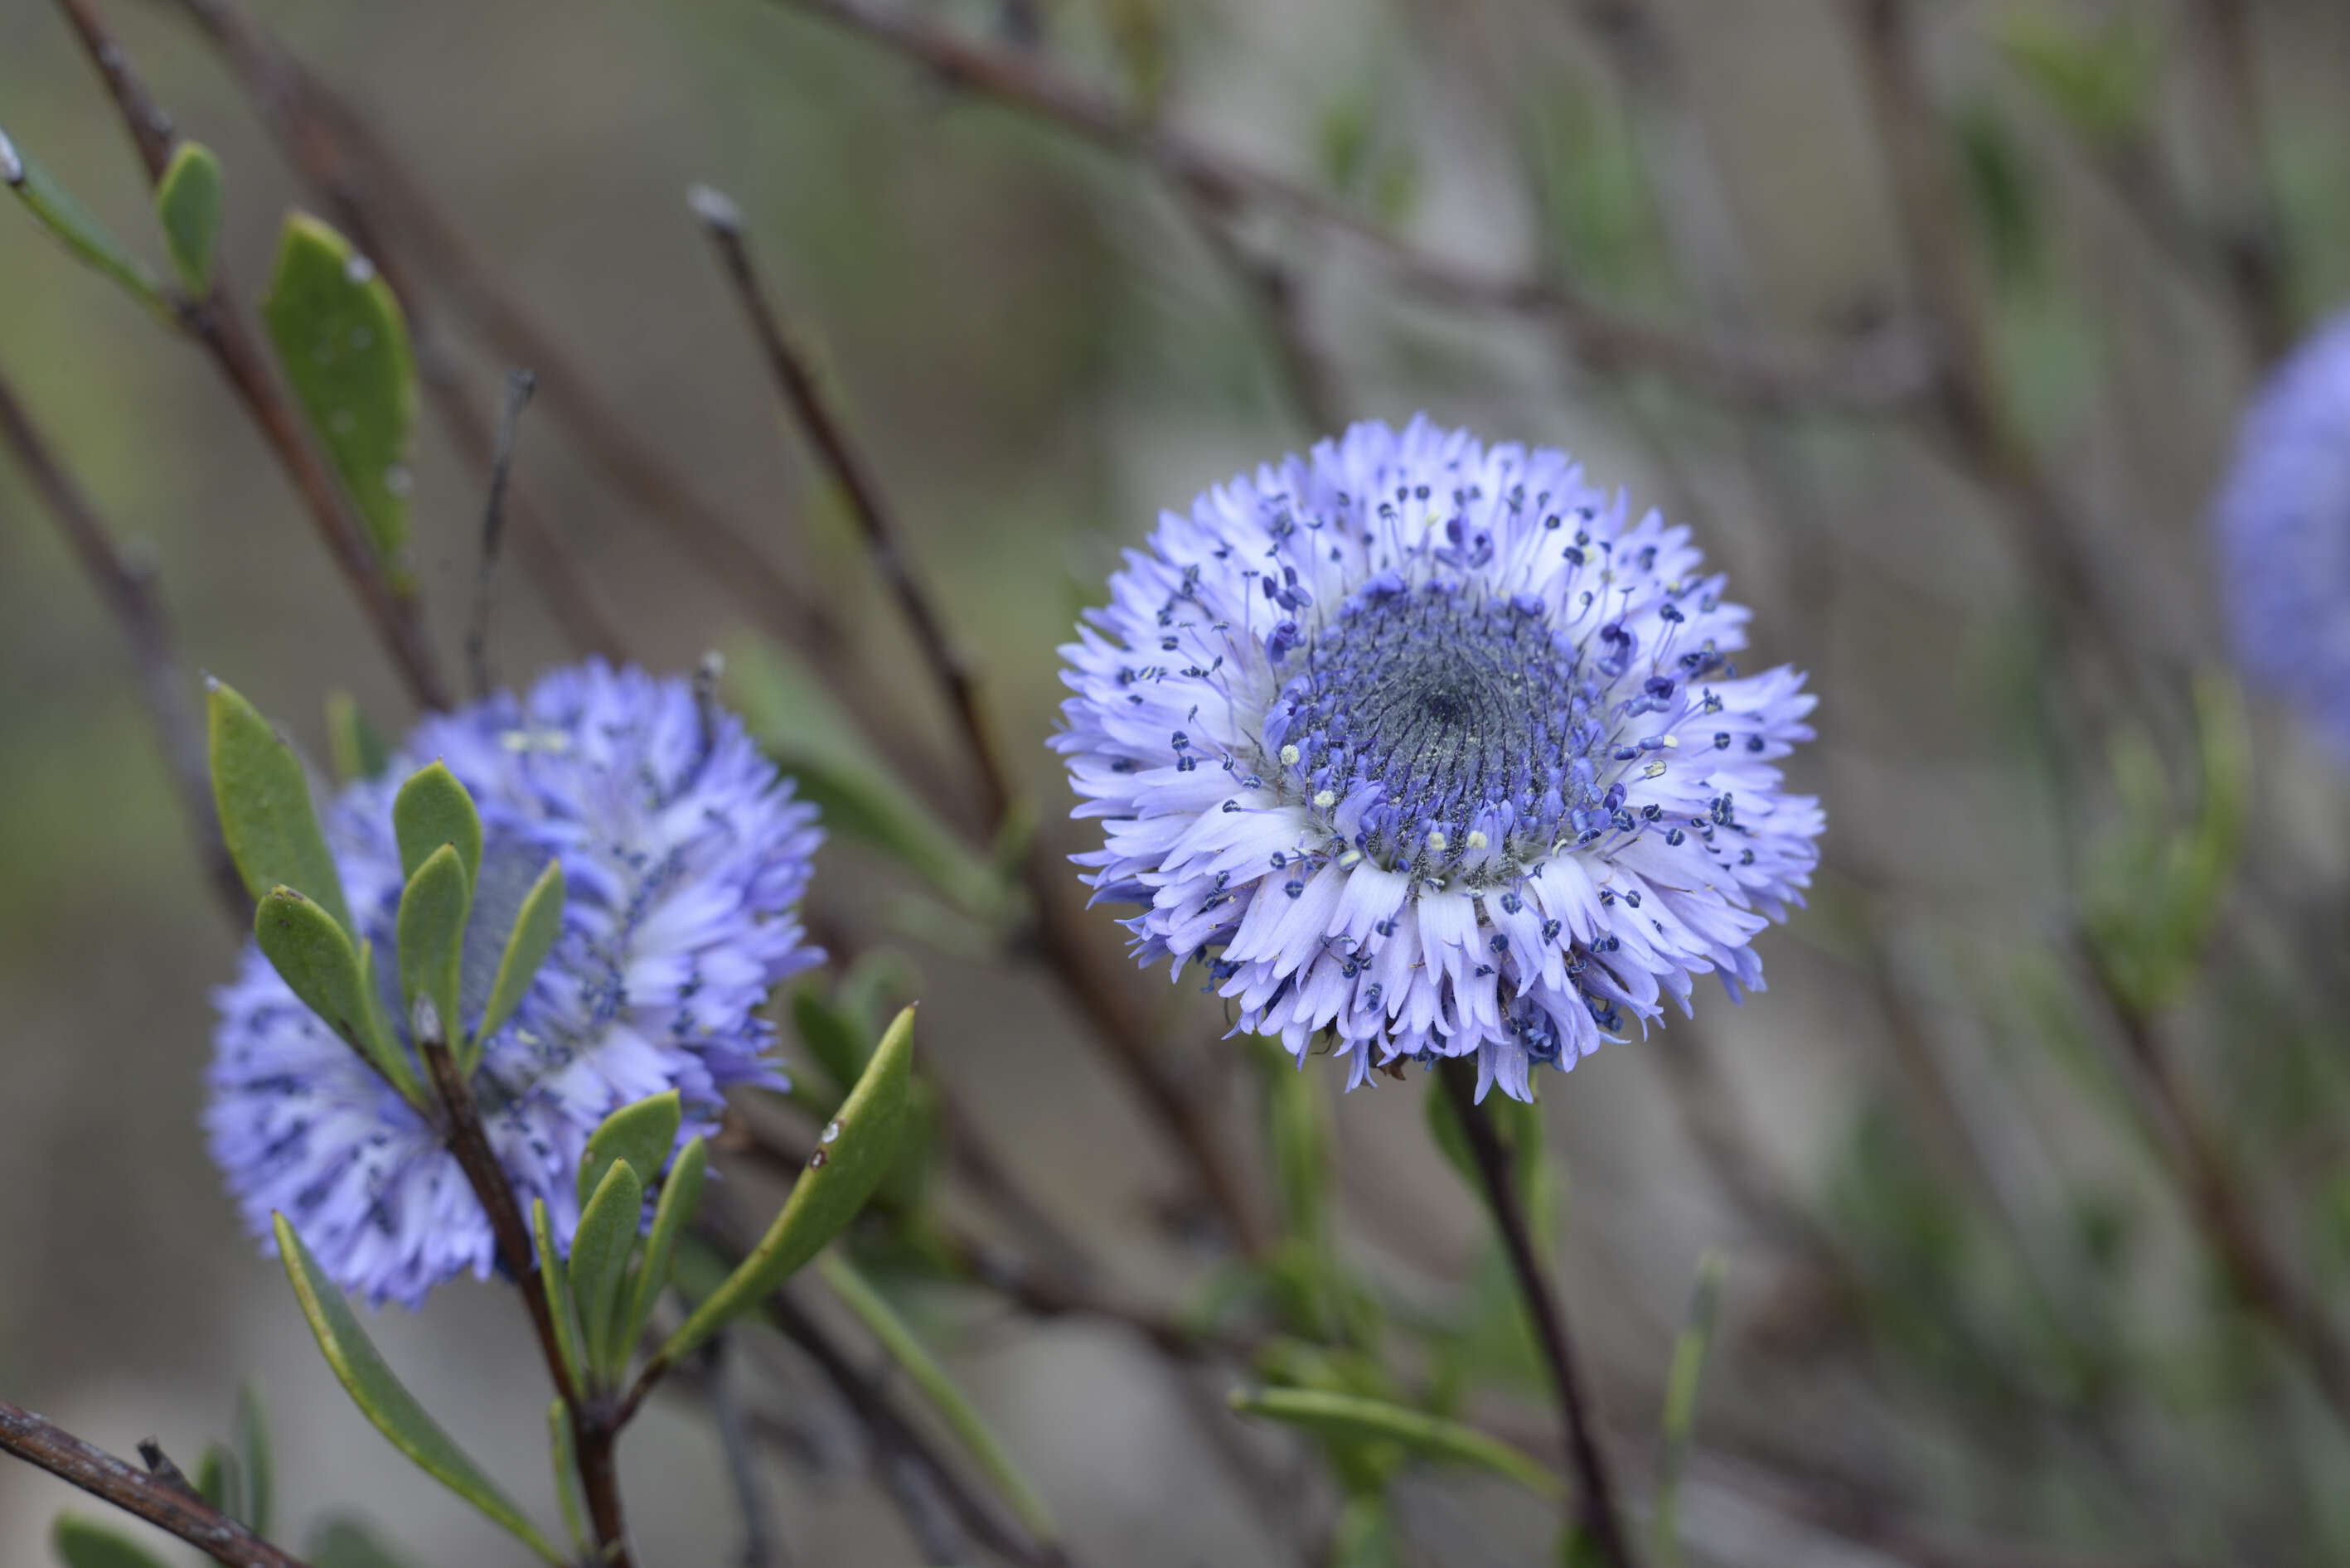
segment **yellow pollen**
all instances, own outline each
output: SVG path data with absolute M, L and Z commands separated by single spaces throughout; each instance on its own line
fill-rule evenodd
M 1337 798 L 1334 790 L 1325 789 L 1316 793 L 1313 797 L 1313 804 L 1317 807 L 1326 809 L 1334 805 Z
M 1280 751 L 1280 758 L 1284 765 L 1294 765 L 1299 761 L 1301 753 L 1295 744 L 1284 744 Z
M 1429 835 L 1428 845 L 1432 851 L 1442 851 L 1449 846 L 1449 839 L 1442 830 L 1434 830 Z
M 1478 830 L 1471 830 L 1466 836 L 1466 846 L 1472 851 L 1486 848 L 1490 841 L 1486 834 Z

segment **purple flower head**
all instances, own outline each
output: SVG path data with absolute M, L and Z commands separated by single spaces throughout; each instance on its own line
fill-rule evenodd
M 1106 847 L 1077 857 L 1097 898 L 1145 906 L 1127 923 L 1139 961 L 1200 961 L 1246 1031 L 1275 1035 L 1300 1059 L 1318 1037 L 1350 1063 L 1349 1087 L 1399 1058 L 1476 1055 L 1481 1096 L 1494 1083 L 1524 1100 L 1534 1064 L 1565 1067 L 1672 996 L 1687 1010 L 1694 974 L 1718 970 L 1733 993 L 1762 985 L 1751 940 L 1807 886 L 1824 817 L 1815 799 L 1783 794 L 1778 761 L 1811 734 L 1802 676 L 1784 668 L 1742 678 L 1731 663 L 1746 619 L 1679 529 L 1597 492 L 1563 452 L 1481 443 L 1420 418 L 1400 432 L 1373 422 L 1200 496 L 1188 516 L 1165 513 L 1147 551 L 1132 553 L 1065 655 L 1064 752 L 1084 815 L 1105 819 Z
M 2288 699 L 2338 751 L 2350 754 L 2350 313 L 2338 317 L 2277 369 L 2241 422 L 2232 467 L 2217 501 L 2216 525 L 2225 597 L 2239 660 L 2248 675 Z
M 795 914 L 820 834 L 808 807 L 729 715 L 707 731 L 689 683 L 591 662 L 547 675 L 521 701 L 508 693 L 421 724 L 382 777 L 348 786 L 323 818 L 354 917 L 389 977 L 402 873 L 390 808 L 400 782 L 437 757 L 472 793 L 484 827 L 484 850 L 463 961 L 463 1007 L 469 1025 L 484 1009 L 513 918 L 550 857 L 562 860 L 567 890 L 560 937 L 516 1013 L 487 1041 L 473 1085 L 488 1134 L 524 1205 L 543 1197 L 559 1238 L 577 1228 L 575 1171 L 589 1134 L 618 1106 L 674 1087 L 685 1104 L 685 1136 L 712 1130 L 727 1087 L 785 1082 L 767 1057 L 773 1030 L 755 1012 L 776 982 L 818 961 Z M 352 1293 L 417 1305 L 433 1286 L 466 1270 L 485 1278 L 495 1254 L 491 1230 L 457 1165 L 420 1115 L 296 999 L 257 949 L 247 949 L 236 981 L 222 989 L 206 1124 L 212 1152 L 254 1233 L 267 1237 L 272 1210 L 283 1211 L 337 1282 Z

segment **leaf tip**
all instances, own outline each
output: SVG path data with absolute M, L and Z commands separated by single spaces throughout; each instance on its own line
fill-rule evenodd
M 687 203 L 699 221 L 713 231 L 730 235 L 741 234 L 743 225 L 742 213 L 739 205 L 724 192 L 707 183 L 696 182 L 687 191 Z

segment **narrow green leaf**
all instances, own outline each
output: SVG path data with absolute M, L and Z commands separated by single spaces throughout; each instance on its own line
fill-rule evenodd
M 819 1259 L 816 1265 L 824 1279 L 907 1376 L 970 1455 L 986 1473 L 1025 1527 L 1043 1542 L 1056 1540 L 1058 1531 L 1045 1502 L 975 1407 L 890 1306 L 845 1258 L 836 1251 Z
M 632 1345 L 641 1336 L 668 1279 L 679 1236 L 697 1209 L 707 1169 L 707 1148 L 700 1137 L 691 1139 L 678 1154 L 663 1183 L 635 1284 L 622 1342 Z
M 234 1454 L 224 1446 L 216 1442 L 208 1445 L 201 1458 L 195 1482 L 199 1494 L 215 1509 L 250 1526 L 247 1492 L 241 1466 Z
M 77 257 L 112 280 L 166 321 L 177 327 L 178 316 L 155 275 L 132 255 L 30 156 L 23 153 L 0 131 L 0 176 L 39 225 L 66 245 Z
M 532 1199 L 532 1224 L 543 1288 L 554 1324 L 558 1352 L 575 1388 L 584 1386 L 586 1366 L 578 1314 L 569 1288 L 565 1260 L 555 1245 L 549 1215 L 544 1199 Z
M 305 1556 L 317 1568 L 409 1568 L 407 1563 L 377 1540 L 369 1528 L 352 1519 L 340 1518 L 328 1521 L 311 1533 Z
M 409 521 L 407 455 L 417 408 L 417 377 L 405 319 L 389 286 L 344 237 L 316 218 L 296 213 L 286 223 L 261 315 L 288 381 L 366 523 L 380 555 L 401 579 Z
M 559 860 L 551 860 L 524 899 L 503 951 L 488 1002 L 473 1038 L 474 1053 L 502 1027 L 528 992 L 538 971 L 560 935 L 567 892 L 566 877 Z
M 353 929 L 338 874 L 316 816 L 306 770 L 293 749 L 250 703 L 227 685 L 213 680 L 208 685 L 207 711 L 210 764 L 215 801 L 225 843 L 249 892 L 258 900 L 281 885 L 305 894 L 348 931 Z
M 1402 1568 L 1403 1558 L 1391 1509 L 1383 1494 L 1369 1492 L 1347 1497 L 1332 1534 L 1328 1561 L 1330 1568 Z
M 359 1408 L 392 1444 L 427 1473 L 558 1568 L 567 1561 L 527 1518 L 421 1407 L 380 1357 L 344 1297 L 320 1268 L 285 1216 L 273 1215 L 276 1238 L 288 1279 L 327 1361 Z
M 795 777 L 803 794 L 820 807 L 827 828 L 881 851 L 927 880 L 962 912 L 986 921 L 1002 918 L 1011 903 L 1004 879 L 899 782 L 894 770 L 874 752 L 824 686 L 795 658 L 763 641 L 743 641 L 731 649 L 725 664 L 730 695 L 754 738 Z
M 1315 1250 L 1327 1242 L 1330 1190 L 1335 1170 L 1330 1108 L 1318 1075 L 1305 1073 L 1304 1059 L 1293 1055 L 1275 1040 L 1261 1041 L 1257 1054 L 1264 1088 L 1268 1138 L 1284 1233 Z
M 290 888 L 279 887 L 266 894 L 256 908 L 255 929 L 257 945 L 295 995 L 336 1033 L 353 1047 L 412 1103 L 418 1099 L 417 1080 L 404 1053 L 388 1033 L 373 1000 L 369 967 L 363 950 L 354 948 L 347 932 L 321 906 Z
M 2002 8 L 1991 19 L 1994 41 L 2019 74 L 2079 131 L 2097 140 L 2118 140 L 2137 131 L 2145 122 L 2158 82 L 2163 56 L 2159 33 L 2145 18 L 2120 12 L 2097 26 L 2084 26 L 2048 9 L 2014 5 Z
M 392 753 L 389 744 L 361 710 L 349 691 L 338 689 L 328 694 L 326 704 L 326 719 L 329 740 L 329 760 L 338 781 L 345 783 L 376 779 L 389 767 Z
M 584 1501 L 580 1493 L 575 1434 L 566 1405 L 558 1398 L 549 1404 L 547 1417 L 556 1494 L 566 1531 L 577 1556 L 585 1561 L 589 1555 L 590 1541 L 586 1528 Z
M 275 1482 L 273 1451 L 265 1413 L 252 1383 L 240 1386 L 235 1423 L 235 1443 L 245 1480 L 248 1511 L 246 1521 L 255 1533 L 266 1537 L 271 1533 L 275 1498 Z
M 913 1008 L 902 1011 L 885 1033 L 837 1119 L 825 1127 L 817 1148 L 766 1234 L 729 1279 L 701 1305 L 663 1347 L 661 1358 L 673 1362 L 702 1344 L 716 1329 L 752 1307 L 809 1261 L 845 1229 L 893 1164 L 911 1085 Z
M 1725 1266 L 1721 1253 L 1710 1251 L 1701 1257 L 1685 1324 L 1677 1337 L 1669 1374 L 1660 1427 L 1662 1438 L 1652 1517 L 1658 1560 L 1668 1568 L 1677 1568 L 1681 1560 L 1679 1516 L 1679 1486 L 1694 1423 L 1700 1383 L 1717 1315 Z
M 182 141 L 155 189 L 155 204 L 173 265 L 189 295 L 200 299 L 211 294 L 216 245 L 224 208 L 224 179 L 218 158 L 200 142 Z
M 65 1568 L 163 1568 L 162 1564 L 141 1546 L 109 1525 L 88 1517 L 68 1512 L 58 1515 L 52 1528 L 52 1550 Z
M 671 1090 L 619 1107 L 605 1118 L 587 1142 L 577 1175 L 577 1193 L 583 1210 L 614 1162 L 625 1159 L 644 1180 L 657 1176 L 669 1160 L 682 1117 L 679 1092 Z
M 442 762 L 437 760 L 410 777 L 395 794 L 393 820 L 404 876 L 413 877 L 425 860 L 443 844 L 454 846 L 466 872 L 469 886 L 478 881 L 483 850 L 483 827 L 471 795 Z
M 616 1322 L 629 1261 L 640 1231 L 644 1185 L 627 1159 L 613 1159 L 584 1208 L 573 1240 L 569 1263 L 572 1294 L 577 1305 L 591 1383 L 609 1383 L 627 1359 L 629 1347 L 623 1339 L 616 1347 Z
M 471 901 L 471 881 L 455 846 L 444 844 L 427 857 L 403 889 L 397 914 L 398 961 L 403 1002 L 412 1013 L 420 998 L 430 999 L 448 1039 L 463 1039 L 460 1008 L 462 956 Z
M 1295 1388 L 1273 1388 L 1258 1392 L 1236 1391 L 1230 1397 L 1232 1407 L 1323 1436 L 1357 1441 L 1389 1441 L 1430 1459 L 1471 1465 L 1494 1471 L 1545 1497 L 1564 1497 L 1565 1480 L 1522 1450 L 1463 1424 L 1380 1400 L 1340 1393 Z

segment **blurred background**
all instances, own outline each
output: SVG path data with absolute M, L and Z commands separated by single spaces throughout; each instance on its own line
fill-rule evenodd
M 2350 290 L 2350 12 L 2319 0 L 1788 0 L 978 1 L 872 7 L 915 31 L 879 37 L 789 0 L 246 4 L 331 99 L 431 383 L 413 459 L 414 560 L 434 646 L 457 669 L 501 370 L 537 369 L 514 485 L 543 532 L 502 564 L 493 658 L 516 681 L 595 641 L 662 671 L 759 640 L 794 649 L 955 834 L 982 830 L 974 774 L 840 501 L 783 407 L 685 194 L 699 181 L 732 195 L 773 295 L 815 338 L 943 615 L 980 665 L 1002 749 L 1055 857 L 1087 844 L 1052 756 L 1056 642 L 1162 506 L 1357 418 L 1433 418 L 1575 452 L 1595 476 L 1686 523 L 1754 610 L 1757 659 L 1810 670 L 1821 738 L 1793 763 L 1831 820 L 1813 907 L 1759 941 L 1772 985 L 1543 1083 L 1565 1296 L 1637 1513 L 1648 1509 L 1666 1376 L 1704 1252 L 1725 1275 L 1680 1504 L 1689 1560 L 1730 1564 L 2319 1563 L 2350 1559 L 2350 1442 L 2324 1365 L 2350 1261 L 2350 1082 L 2343 1069 L 2350 827 L 2339 757 L 2230 684 L 2205 518 L 2241 405 L 2265 368 Z M 253 1376 L 278 1432 L 283 1517 L 357 1511 L 424 1564 L 522 1559 L 401 1463 L 347 1405 L 207 1163 L 197 1121 L 214 986 L 235 951 L 184 828 L 122 637 L 17 463 L 0 466 L 0 1388 L 109 1448 L 200 1449 Z M 12 211 L 0 214 L 0 367 L 117 534 L 153 564 L 188 665 L 222 675 L 323 758 L 332 690 L 397 733 L 415 711 L 268 451 L 207 361 Z M 982 1235 L 1075 1237 L 1120 1301 L 1257 1335 L 1312 1341 L 1261 1288 L 1180 1144 L 1066 983 L 872 847 L 840 837 L 820 861 L 811 913 L 837 949 L 899 951 L 919 979 L 928 1068 L 969 1132 L 934 1200 Z M 1344 1491 L 1315 1450 L 1224 1411 L 1251 1355 L 1173 1356 L 1114 1313 L 1037 1314 L 936 1278 L 902 1297 L 1096 1565 L 1323 1562 Z M 1478 1421 L 1555 1459 L 1556 1440 L 1472 1199 L 1430 1147 L 1419 1076 L 1345 1096 L 1310 1072 L 1335 1140 L 1336 1251 L 1386 1318 L 1383 1355 L 1416 1387 L 1451 1377 Z M 107 0 L 106 16 L 162 102 L 227 168 L 224 276 L 249 308 L 289 207 L 349 223 L 294 161 L 199 0 Z M 390 1361 L 515 1492 L 546 1514 L 542 1371 L 503 1287 L 462 1283 L 373 1320 Z M 868 1471 L 854 1418 L 788 1348 L 754 1346 L 743 1381 L 787 1439 L 761 1473 L 794 1563 L 940 1562 Z M 134 248 L 156 256 L 143 176 L 97 73 L 52 7 L 0 6 L 0 125 Z M 1076 954 L 1276 1229 L 1256 1059 L 1193 987 L 1129 971 L 1104 914 Z M 741 1525 L 704 1409 L 682 1392 L 660 1400 L 621 1449 L 644 1563 L 732 1562 Z M 1544 1561 L 1556 1511 L 1496 1480 L 1415 1468 L 1388 1494 L 1402 1562 L 1469 1565 Z M 35 1563 L 67 1488 L 0 1467 L 0 1561 Z M 910 58 L 942 37 L 986 51 L 977 83 Z M 1024 1231 L 972 1168 L 974 1148 L 1044 1214 Z

